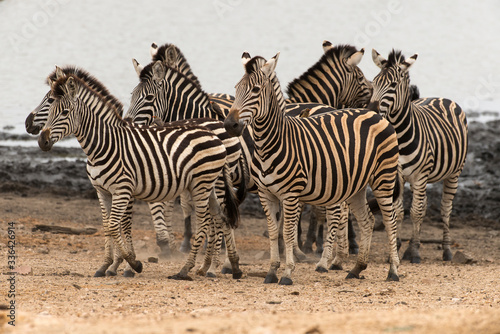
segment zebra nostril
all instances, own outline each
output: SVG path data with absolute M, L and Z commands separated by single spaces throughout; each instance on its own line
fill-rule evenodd
M 239 125 L 238 123 L 234 123 L 233 126 L 234 129 L 237 129 Z

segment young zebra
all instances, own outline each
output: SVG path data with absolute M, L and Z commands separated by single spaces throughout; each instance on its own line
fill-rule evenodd
M 172 278 L 189 279 L 188 272 L 195 264 L 197 251 L 213 219 L 220 228 L 223 224 L 222 219 L 233 226 L 239 219 L 230 178 L 230 171 L 226 148 L 222 142 L 211 130 L 194 122 L 187 121 L 174 123 L 161 127 L 151 127 L 137 126 L 122 119 L 114 106 L 98 92 L 94 91 L 82 80 L 74 75 L 68 75 L 57 80 L 52 87 L 52 94 L 55 99 L 51 105 L 47 122 L 39 136 L 39 147 L 46 152 L 59 140 L 74 133 L 88 157 L 87 168 L 88 175 L 98 194 L 103 218 L 103 228 L 106 235 L 104 264 L 96 271 L 96 276 L 103 276 L 105 271 L 113 263 L 113 250 L 108 236 L 112 238 L 115 251 L 137 272 L 142 272 L 142 264 L 136 260 L 131 239 L 124 241 L 121 231 L 130 227 L 122 226 L 122 220 L 127 208 L 136 198 L 149 202 L 163 202 L 172 199 L 187 191 L 195 203 L 195 210 L 199 226 L 192 250 L 183 268 Z M 220 174 L 225 182 L 227 220 L 222 215 L 213 189 Z M 227 249 L 233 266 L 233 276 L 241 276 L 236 249 Z
M 246 73 L 236 86 L 235 101 L 224 123 L 227 131 L 236 136 L 240 135 L 247 125 L 251 126 L 255 145 L 251 173 L 258 186 L 259 196 L 267 217 L 271 249 L 271 265 L 264 283 L 278 283 L 277 270 L 280 265 L 278 246 L 278 224 L 277 215 L 282 201 L 284 220 L 284 236 L 286 248 L 286 267 L 279 283 L 288 285 L 293 283 L 291 276 L 294 269 L 293 246 L 300 202 L 327 207 L 327 222 L 332 223 L 334 208 L 346 201 L 360 225 L 361 235 L 360 250 L 356 264 L 347 277 L 358 278 L 360 273 L 367 265 L 374 218 L 368 209 L 365 190 L 369 183 L 380 206 L 389 239 L 390 251 L 390 267 L 387 280 L 399 280 L 397 271 L 399 260 L 397 253 L 395 216 L 393 208 L 393 191 L 396 177 L 398 158 L 397 138 L 391 125 L 376 113 L 367 110 L 351 109 L 338 110 L 332 109 L 331 113 L 306 118 L 286 117 L 285 112 L 285 103 L 279 82 L 274 72 L 278 55 L 267 61 L 261 57 L 252 58 L 245 52 L 242 57 Z
M 410 183 L 413 194 L 411 210 L 411 218 L 413 225 L 413 232 L 407 254 L 412 263 L 420 263 L 421 259 L 419 252 L 421 224 L 427 208 L 426 184 L 443 181 L 443 192 L 441 204 L 441 213 L 443 225 L 443 260 L 450 261 L 452 257 L 450 246 L 451 242 L 449 231 L 449 220 L 452 207 L 452 202 L 457 190 L 459 176 L 465 163 L 468 145 L 468 133 L 467 122 L 465 114 L 459 105 L 452 101 L 444 98 L 422 98 L 411 102 L 409 70 L 417 58 L 416 54 L 407 59 L 398 51 L 393 50 L 386 61 L 379 53 L 373 50 L 372 55 L 373 61 L 382 70 L 373 80 L 374 91 L 369 108 L 383 114 L 394 127 L 398 137 L 400 162 L 404 180 Z M 402 208 L 398 220 L 402 222 Z
M 173 202 L 166 202 L 164 203 L 148 203 L 150 207 L 153 224 L 156 234 L 156 242 L 160 249 L 160 257 L 169 258 L 174 246 L 174 237 L 170 220 L 165 218 L 164 213 L 171 213 L 173 210 Z M 107 89 L 97 80 L 87 72 L 71 65 L 62 68 L 58 67 L 45 79 L 50 88 L 58 79 L 67 75 L 74 74 L 82 80 L 94 90 L 99 93 L 113 105 L 121 116 L 123 113 L 123 107 L 121 103 L 111 95 Z M 40 103 L 28 116 L 25 122 L 26 132 L 37 135 L 47 122 L 50 105 L 54 100 L 52 94 L 52 90 L 49 90 Z M 133 271 L 125 270 L 124 276 L 134 276 Z M 131 217 L 131 207 L 127 211 L 126 217 Z M 108 274 L 113 274 L 114 270 L 108 270 Z M 127 225 L 127 222 L 122 223 Z

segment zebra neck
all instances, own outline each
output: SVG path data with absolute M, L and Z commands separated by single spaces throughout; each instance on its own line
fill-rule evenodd
M 81 105 L 78 109 L 79 113 L 80 123 L 79 128 L 76 130 L 75 135 L 87 157 L 89 161 L 94 161 L 98 156 L 102 156 L 102 152 L 109 151 L 111 144 L 117 141 L 109 138 L 113 136 L 120 136 L 121 130 L 125 124 L 117 112 L 119 112 L 109 102 L 95 95 L 91 95 L 81 100 Z
M 258 119 L 254 119 L 252 128 L 255 145 L 255 154 L 263 161 L 269 160 L 273 154 L 277 151 L 283 142 L 283 137 L 285 133 L 286 120 L 284 99 L 280 89 L 279 84 L 275 84 L 274 88 L 269 97 L 269 102 L 261 107 L 264 108 L 269 108 L 263 112 L 264 117 Z
M 388 117 L 389 121 L 393 126 L 397 135 L 399 148 L 401 154 L 407 154 L 417 149 L 420 136 L 417 125 L 418 121 L 416 118 L 416 111 L 417 107 L 408 99 L 400 109 L 395 112 L 393 111 Z
M 177 72 L 175 72 L 165 77 L 168 82 L 165 86 L 166 92 L 165 100 L 166 104 L 166 108 L 162 108 L 163 113 L 161 116 L 162 120 L 169 122 L 178 120 L 207 117 L 216 119 L 220 119 L 222 117 L 212 110 L 209 96 L 200 87 Z

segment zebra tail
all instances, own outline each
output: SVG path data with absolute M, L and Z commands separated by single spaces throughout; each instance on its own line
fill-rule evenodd
M 227 162 L 226 162 L 223 173 L 223 177 L 225 192 L 225 213 L 227 224 L 232 228 L 237 228 L 239 223 L 239 210 L 237 200 L 234 191 L 231 176 L 230 168 Z
M 396 177 L 396 180 L 393 193 L 393 203 L 398 199 L 401 194 L 403 190 L 402 177 L 398 168 L 398 173 Z M 380 208 L 378 203 L 376 199 L 369 199 L 368 203 L 370 210 L 372 213 L 376 213 L 380 212 Z
M 240 172 L 241 170 L 242 176 L 242 180 L 238 188 L 236 195 L 238 203 L 238 205 L 242 203 L 246 197 L 247 193 L 247 186 L 249 178 L 249 173 L 248 166 L 245 155 L 241 153 L 239 160 Z

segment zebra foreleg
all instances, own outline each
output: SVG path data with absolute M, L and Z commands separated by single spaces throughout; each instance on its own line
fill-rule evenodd
M 280 222 L 279 223 L 280 213 L 280 202 L 277 198 L 270 194 L 259 192 L 259 196 L 262 206 L 267 218 L 270 247 L 270 268 L 265 278 L 264 282 L 265 284 L 274 283 L 278 283 L 277 271 L 280 266 L 280 255 L 278 242 Z
M 98 196 L 101 209 L 101 213 L 103 221 L 103 231 L 105 239 L 104 256 L 104 262 L 99 269 L 95 272 L 94 277 L 104 277 L 106 271 L 113 262 L 113 241 L 111 235 L 109 231 L 109 227 L 108 222 L 111 209 L 111 196 L 109 193 L 103 192 L 96 188 Z
M 220 224 L 215 220 L 213 214 L 212 217 L 209 229 L 209 234 L 207 240 L 207 244 L 204 261 L 202 266 L 196 271 L 197 275 L 202 276 L 211 277 L 216 278 L 216 268 L 220 265 L 219 256 L 220 250 L 220 246 L 222 239 L 222 232 Z
M 309 224 L 306 236 L 306 240 L 303 245 L 302 248 L 303 252 L 307 254 L 313 252 L 312 247 L 313 244 L 317 242 L 316 233 L 317 231 L 318 221 L 316 213 L 316 207 L 312 206 L 310 211 L 310 215 Z M 301 218 L 299 222 L 303 221 L 302 220 Z
M 452 209 L 453 200 L 455 195 L 457 191 L 459 173 L 444 180 L 443 185 L 443 191 L 441 205 L 441 214 L 443 226 L 443 261 L 452 261 L 451 240 L 449 228 L 449 221 Z
M 420 235 L 421 225 L 426 213 L 427 204 L 426 187 L 427 183 L 425 182 L 426 181 L 412 184 L 412 188 L 413 192 L 412 202 L 410 211 L 410 215 L 413 227 L 412 237 L 409 245 L 403 256 L 403 259 L 408 260 L 412 263 L 421 263 L 421 258 L 419 250 L 420 246 Z
M 283 227 L 283 235 L 285 243 L 286 257 L 286 264 L 284 272 L 279 282 L 280 285 L 292 285 L 293 283 L 291 276 L 295 266 L 294 256 L 296 251 L 297 243 L 297 236 L 296 232 L 297 224 L 300 212 L 300 207 L 298 197 L 293 197 L 283 201 L 283 214 L 284 218 Z
M 108 227 L 114 241 L 114 245 L 122 258 L 128 262 L 132 268 L 134 270 L 139 273 L 142 272 L 142 263 L 136 260 L 134 249 L 128 243 L 130 242 L 125 243 L 123 239 L 123 234 L 121 230 L 121 223 L 131 199 L 131 194 L 127 192 L 125 193 L 117 194 L 113 196 L 112 203 L 111 212 Z M 131 245 L 131 238 L 130 243 Z
M 333 245 L 338 228 L 340 215 L 340 205 L 334 205 L 326 208 L 327 226 L 327 238 L 323 248 L 322 256 L 320 260 L 316 265 L 316 271 L 322 273 L 328 272 L 328 262 L 332 259 L 333 255 Z

